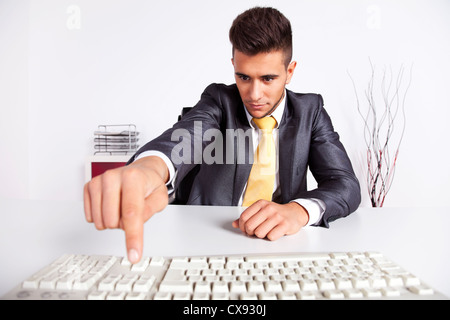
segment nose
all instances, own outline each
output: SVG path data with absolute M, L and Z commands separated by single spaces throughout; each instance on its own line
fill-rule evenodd
M 249 98 L 254 102 L 258 102 L 263 96 L 262 83 L 261 85 L 260 81 L 252 81 L 252 83 L 249 90 Z

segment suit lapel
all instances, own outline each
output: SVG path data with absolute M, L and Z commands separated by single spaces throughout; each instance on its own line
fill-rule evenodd
M 294 158 L 295 152 L 295 125 L 286 125 L 280 126 L 279 135 L 279 175 L 282 198 L 283 203 L 287 202 L 291 197 L 292 189 L 293 165 Z
M 288 92 L 285 110 L 279 127 L 279 176 L 282 199 L 282 203 L 286 203 L 291 200 L 292 194 L 292 185 L 295 167 L 294 163 L 296 151 L 298 132 L 299 128 L 297 127 L 298 121 L 292 106 L 292 103 L 289 97 L 289 90 Z
M 232 202 L 233 205 L 238 205 L 238 203 L 250 173 L 252 165 L 253 152 L 248 152 L 253 149 L 251 135 L 249 140 L 246 138 L 244 139 L 241 134 L 240 138 L 237 138 L 238 134 L 234 139 L 234 165 L 235 169 L 234 184 Z M 237 115 L 235 118 L 235 128 L 242 131 L 241 133 L 245 135 L 251 128 L 249 124 L 245 113 L 244 108 L 242 101 L 241 102 L 241 107 L 237 109 Z M 244 157 L 242 160 L 242 153 L 244 153 Z M 243 160 L 245 160 L 243 164 Z

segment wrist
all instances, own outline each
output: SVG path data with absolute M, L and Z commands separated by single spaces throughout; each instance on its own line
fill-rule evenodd
M 307 225 L 309 221 L 309 214 L 307 210 L 301 205 L 298 203 L 294 201 L 287 204 L 289 206 L 294 210 L 296 211 L 299 224 L 303 227 Z
M 132 165 L 140 166 L 144 168 L 146 170 L 151 170 L 155 172 L 158 176 L 160 176 L 164 183 L 166 183 L 169 179 L 169 170 L 167 166 L 163 160 L 160 157 L 156 156 L 150 156 L 142 158 L 141 158 L 135 161 L 134 161 Z

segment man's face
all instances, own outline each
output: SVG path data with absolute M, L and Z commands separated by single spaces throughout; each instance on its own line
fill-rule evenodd
M 248 56 L 235 49 L 232 61 L 234 67 L 236 83 L 244 104 L 248 112 L 255 118 L 261 118 L 272 113 L 279 104 L 284 94 L 285 85 L 289 83 L 293 75 L 294 70 L 296 66 L 296 62 L 291 62 L 286 69 L 284 58 L 284 54 L 281 50 L 268 53 L 260 53 L 253 56 Z

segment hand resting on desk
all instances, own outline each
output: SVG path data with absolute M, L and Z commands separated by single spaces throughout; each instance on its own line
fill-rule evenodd
M 270 240 L 276 240 L 285 235 L 293 234 L 297 232 L 308 223 L 309 216 L 306 210 L 296 202 L 292 202 L 287 204 L 277 204 L 277 203 L 265 200 L 259 200 L 247 208 L 241 215 L 239 219 L 235 220 L 232 224 L 234 228 L 237 228 L 251 236 L 255 236 L 259 238 L 267 238 Z

